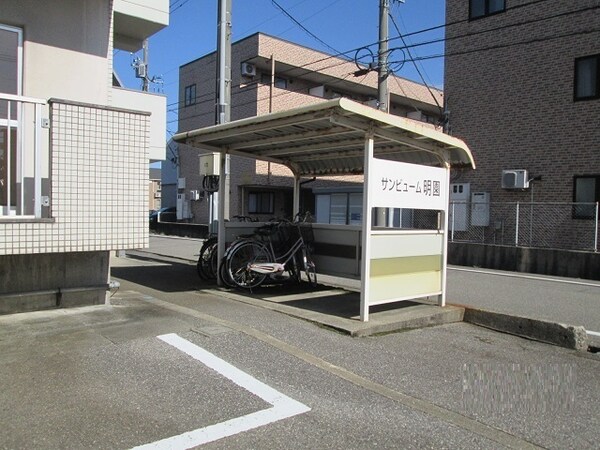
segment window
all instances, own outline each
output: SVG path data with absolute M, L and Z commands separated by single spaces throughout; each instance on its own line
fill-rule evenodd
M 584 203 L 586 204 L 575 205 L 573 211 L 573 218 L 580 219 L 594 219 L 596 214 L 596 202 L 600 201 L 600 175 L 588 175 L 584 176 L 578 176 L 574 177 L 573 199 L 575 203 Z
M 578 58 L 575 61 L 574 97 L 575 101 L 582 100 L 587 100 L 600 98 L 600 55 L 595 55 L 586 57 Z
M 287 80 L 284 78 L 280 78 L 282 77 L 275 76 L 274 85 L 274 87 L 282 89 L 287 89 Z M 270 85 L 271 81 L 271 75 L 267 74 L 262 74 L 261 77 L 261 83 L 264 84 Z
M 469 18 L 474 19 L 479 18 L 498 13 L 505 11 L 505 0 L 470 0 L 469 6 L 470 4 Z
M 20 138 L 21 128 L 18 113 L 18 101 L 12 101 L 2 98 L 2 94 L 21 95 L 22 51 L 22 31 L 16 28 L 0 25 L 0 215 L 16 215 L 20 201 L 18 193 L 21 182 L 17 169 L 17 162 L 19 158 L 17 144 Z
M 274 210 L 274 194 L 271 192 L 250 192 L 248 198 L 248 212 L 251 214 L 273 214 Z
M 185 87 L 185 91 L 184 106 L 188 106 L 192 105 L 196 103 L 196 84 L 193 84 Z
M 350 193 L 329 193 L 316 195 L 316 221 L 320 223 L 360 225 L 362 222 L 362 192 L 354 192 Z

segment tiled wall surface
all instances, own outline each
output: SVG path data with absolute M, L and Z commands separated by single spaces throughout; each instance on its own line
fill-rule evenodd
M 54 101 L 51 105 L 51 214 L 52 222 L 22 222 L 0 223 L 0 255 L 60 252 L 103 251 L 146 247 L 148 243 L 148 164 L 149 116 L 142 113 Z

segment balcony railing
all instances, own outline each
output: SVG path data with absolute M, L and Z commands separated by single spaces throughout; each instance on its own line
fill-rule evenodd
M 46 101 L 22 96 L 0 93 L 0 220 L 8 218 L 41 218 L 43 198 L 42 189 L 42 178 L 49 178 L 48 169 L 48 140 L 42 138 L 42 118 L 43 110 Z

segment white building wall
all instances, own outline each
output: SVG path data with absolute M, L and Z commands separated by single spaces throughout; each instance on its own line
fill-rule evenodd
M 61 102 L 51 104 L 52 141 L 52 175 L 51 218 L 36 222 L 16 220 L 0 225 L 0 255 L 94 251 L 148 247 L 148 165 L 149 116 L 143 113 L 95 107 L 90 105 Z

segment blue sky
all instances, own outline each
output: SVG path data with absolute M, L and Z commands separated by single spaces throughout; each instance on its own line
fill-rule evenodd
M 334 49 L 343 52 L 376 43 L 378 39 L 378 0 L 275 0 L 298 21 L 327 45 L 316 40 L 290 19 L 270 0 L 232 0 L 232 42 L 259 31 L 332 54 Z M 167 129 L 171 132 L 177 132 L 176 111 L 179 66 L 216 50 L 217 0 L 170 0 L 171 6 L 170 25 L 149 39 L 149 74 L 162 76 L 164 84 L 151 87 L 166 94 L 169 112 L 167 116 Z M 396 0 L 390 0 L 392 14 L 403 35 L 444 24 L 445 0 L 407 0 L 403 3 Z M 115 69 L 127 88 L 140 88 L 140 80 L 135 78 L 131 64 L 132 59 L 142 55 L 141 51 L 134 55 L 123 51 L 116 51 L 114 57 Z M 443 58 L 420 61 L 421 71 L 428 83 L 437 87 L 443 87 Z M 413 58 L 443 54 L 443 43 L 411 48 Z M 408 45 L 441 38 L 444 32 L 444 28 L 407 37 Z M 395 67 L 398 75 L 417 81 L 421 80 L 412 63 L 407 62 L 401 67 Z M 401 60 L 401 52 L 397 50 L 391 55 L 390 60 Z M 390 20 L 390 38 L 397 37 L 397 32 Z M 402 41 L 398 39 L 390 43 L 390 48 L 402 46 Z M 376 44 L 370 48 L 376 53 Z

